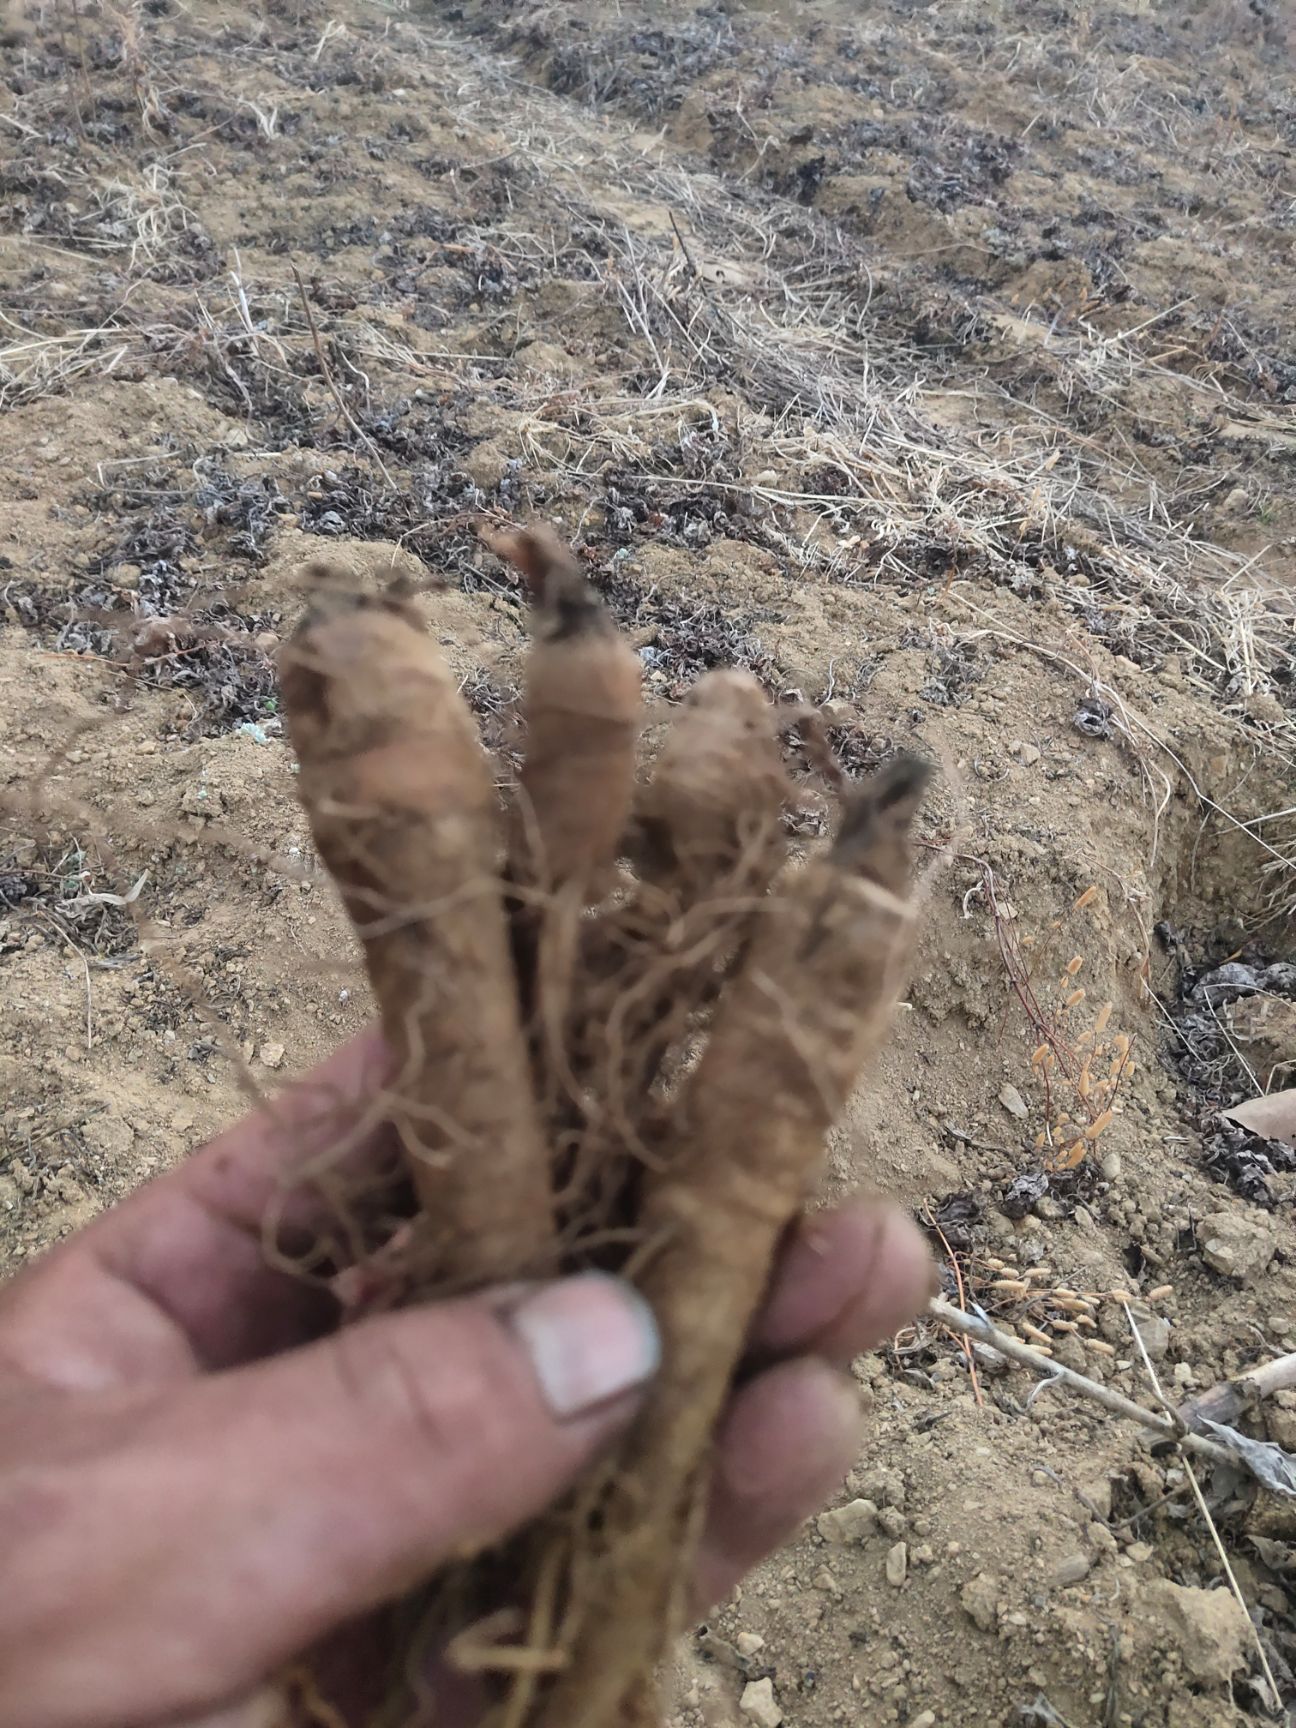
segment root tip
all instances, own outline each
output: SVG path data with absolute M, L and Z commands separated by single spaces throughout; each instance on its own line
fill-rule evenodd
M 833 849 L 840 862 L 857 874 L 875 875 L 889 886 L 900 861 L 896 852 L 918 809 L 932 773 L 929 762 L 906 752 L 881 769 L 847 802 Z
M 614 627 L 600 599 L 591 588 L 574 553 L 549 524 L 539 523 L 521 529 L 501 529 L 485 523 L 478 528 L 479 538 L 498 558 L 519 570 L 550 638 L 563 639 L 597 630 L 606 632 Z

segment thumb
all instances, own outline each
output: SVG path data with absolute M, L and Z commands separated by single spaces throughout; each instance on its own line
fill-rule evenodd
M 209 1540 L 237 1560 L 243 1588 L 238 1617 L 243 1626 L 278 1624 L 277 1641 L 293 1649 L 327 1626 L 392 1597 L 450 1558 L 488 1545 L 545 1508 L 634 1413 L 634 1393 L 657 1367 L 658 1342 L 650 1311 L 634 1291 L 611 1278 L 587 1275 L 504 1299 L 487 1297 L 404 1311 L 359 1323 L 312 1348 L 207 1385 L 218 1410 L 208 1417 L 231 1466 L 224 1490 L 210 1498 Z
M 95 1696 L 97 1723 L 145 1720 L 229 1699 L 336 1626 L 395 1596 L 449 1559 L 495 1540 L 545 1508 L 631 1416 L 659 1358 L 656 1328 L 643 1300 L 616 1279 L 588 1274 L 503 1297 L 489 1295 L 375 1317 L 291 1354 L 202 1380 L 154 1407 L 128 1442 L 97 1462 L 93 1484 L 81 1479 L 73 1554 L 30 1558 L 51 1584 L 62 1572 L 78 1631 L 74 1662 L 47 1631 L 40 1690 L 72 1683 L 69 1714 L 49 1719 L 80 1721 L 76 1706 Z M 121 1650 L 150 1649 L 145 1702 L 139 1672 L 122 1673 Z

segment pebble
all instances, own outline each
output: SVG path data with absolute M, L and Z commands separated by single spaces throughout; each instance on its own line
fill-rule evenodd
M 965 1584 L 960 1594 L 960 1602 L 965 1612 L 977 1627 L 986 1632 L 994 1630 L 998 1616 L 999 1582 L 991 1575 L 983 1572 L 976 1575 Z
M 759 1728 L 778 1728 L 783 1720 L 783 1714 L 774 1696 L 772 1680 L 767 1677 L 760 1680 L 749 1682 L 744 1688 L 739 1703 L 739 1711 Z
M 734 1640 L 735 1647 L 742 1656 L 752 1656 L 765 1647 L 766 1639 L 759 1634 L 751 1632 L 739 1632 Z
M 883 1533 L 894 1541 L 903 1536 L 907 1528 L 907 1521 L 904 1514 L 894 1507 L 887 1507 L 878 1513 L 877 1521 L 878 1527 Z
M 1129 1559 L 1137 1564 L 1143 1563 L 1152 1558 L 1154 1551 L 1152 1545 L 1145 1542 L 1136 1542 L 1129 1545 L 1125 1551 Z
M 1164 1360 L 1168 1350 L 1171 1333 L 1171 1323 L 1163 1316 L 1150 1313 L 1138 1306 L 1130 1309 L 1150 1359 L 1155 1362 Z
M 261 1045 L 259 1052 L 259 1059 L 265 1067 L 276 1070 L 282 1067 L 285 1057 L 285 1046 L 281 1043 L 269 1042 Z
M 1018 1089 L 1010 1083 L 1003 1086 L 998 1095 L 1000 1102 L 1008 1113 L 1016 1118 L 1023 1119 L 1028 1116 L 1028 1107 Z
M 1089 1555 L 1078 1550 L 1063 1557 L 1051 1570 L 1050 1581 L 1054 1587 L 1065 1588 L 1079 1583 L 1087 1576 L 1092 1567 L 1092 1561 Z
M 1197 1228 L 1197 1238 L 1205 1265 L 1223 1275 L 1235 1277 L 1244 1283 L 1267 1268 L 1277 1246 L 1271 1225 L 1238 1212 L 1220 1212 L 1201 1219 Z
M 863 1540 L 872 1533 L 878 1523 L 878 1507 L 873 1500 L 858 1498 L 841 1507 L 827 1511 L 818 1517 L 816 1526 L 821 1537 L 834 1545 Z
M 910 1719 L 909 1728 L 936 1728 L 937 1718 L 934 1711 L 927 1709 Z
M 906 1582 L 908 1566 L 908 1551 L 905 1541 L 898 1541 L 887 1553 L 885 1565 L 885 1573 L 887 1581 L 892 1587 L 899 1588 Z
M 861 1480 L 860 1486 L 865 1496 L 879 1506 L 891 1506 L 903 1509 L 906 1501 L 906 1489 L 904 1479 L 896 1470 L 877 1469 Z

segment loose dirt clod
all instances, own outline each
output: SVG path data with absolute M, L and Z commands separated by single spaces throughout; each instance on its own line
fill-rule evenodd
M 699 683 L 635 801 L 639 664 L 549 530 L 491 537 L 531 583 L 537 626 L 524 692 L 528 752 L 503 822 L 490 764 L 449 672 L 404 597 L 365 595 L 322 565 L 309 571 L 319 593 L 284 656 L 283 689 L 305 810 L 360 936 L 395 1062 L 391 1106 L 422 1209 L 413 1231 L 389 1244 L 386 1266 L 417 1296 L 459 1284 L 601 1263 L 635 1279 L 657 1312 L 664 1362 L 640 1421 L 616 1457 L 601 1464 L 563 1512 L 521 1535 L 504 1564 L 489 1555 L 431 1587 L 418 1635 L 452 1638 L 475 1624 L 473 1667 L 498 1679 L 498 1725 L 579 1728 L 656 1720 L 656 1672 L 684 1620 L 712 1438 L 782 1233 L 811 1195 L 830 1128 L 886 1029 L 916 928 L 906 840 L 928 770 L 904 756 L 846 795 L 833 844 L 786 877 L 780 817 L 787 788 L 768 699 L 747 674 L 715 673 Z M 520 1594 L 531 1661 L 487 1634 Z M 603 905 L 600 882 L 624 853 L 639 870 Z

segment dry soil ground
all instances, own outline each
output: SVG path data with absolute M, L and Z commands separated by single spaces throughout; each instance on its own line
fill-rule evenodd
M 943 765 L 927 838 L 954 843 L 894 1047 L 834 1144 L 831 1188 L 878 1184 L 920 1213 L 958 1292 L 1092 1376 L 1146 1399 L 1124 1291 L 1171 1398 L 1296 1347 L 1295 1155 L 1217 1127 L 1219 1104 L 1282 1080 L 1296 1050 L 1293 972 L 1255 970 L 1293 956 L 1291 588 L 1296 580 L 1296 353 L 1289 328 L 1296 217 L 1292 26 L 1282 4 L 879 3 L 578 5 L 94 4 L 18 7 L 3 52 L 0 275 L 0 778 L 8 812 L 0 845 L 0 1244 L 11 1268 L 156 1171 L 365 1021 L 365 991 L 337 904 L 312 861 L 276 711 L 274 646 L 300 604 L 295 568 L 321 547 L 375 576 L 410 575 L 489 732 L 499 732 L 525 633 L 517 591 L 473 537 L 478 512 L 547 513 L 577 539 L 666 704 L 706 665 L 749 664 L 772 691 L 831 701 L 837 746 L 851 768 L 916 745 Z M 680 1724 L 738 1724 L 742 1700 L 799 1728 L 840 1722 L 1206 1728 L 1264 1717 L 1256 1634 L 1291 1706 L 1293 1506 L 1216 1475 L 1206 1487 L 1253 1624 L 1236 1607 L 1177 1457 L 1158 1457 L 1107 1414 L 981 1356 L 927 1323 L 856 1366 L 874 1423 L 840 1506 L 726 1604 L 681 1657 Z M 1102 1118 L 1082 1091 L 1123 1064 L 1133 1057 L 1096 1139 L 1055 1131 Z M 1286 1394 L 1249 1425 L 1296 1449 L 1296 1399 Z

